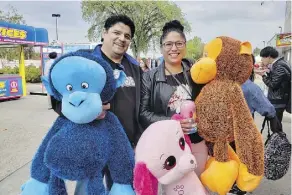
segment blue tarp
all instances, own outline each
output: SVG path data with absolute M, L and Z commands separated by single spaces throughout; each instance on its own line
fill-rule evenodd
M 48 37 L 48 33 L 46 29 L 42 28 L 35 28 L 31 26 L 22 25 L 9 23 L 1 21 L 0 22 L 0 44 L 21 44 L 39 46 L 44 45 L 48 45 L 49 42 Z

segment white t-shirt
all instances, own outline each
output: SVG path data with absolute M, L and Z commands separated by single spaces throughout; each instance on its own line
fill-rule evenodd
M 46 76 L 48 76 L 50 68 L 52 65 L 55 59 L 51 59 L 47 61 L 45 65 L 44 74 Z

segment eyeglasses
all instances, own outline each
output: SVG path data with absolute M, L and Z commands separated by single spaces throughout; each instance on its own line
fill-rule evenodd
M 185 47 L 185 42 L 183 41 L 179 41 L 175 42 L 166 42 L 162 44 L 163 46 L 166 50 L 169 50 L 173 47 L 174 43 L 177 49 L 181 49 Z

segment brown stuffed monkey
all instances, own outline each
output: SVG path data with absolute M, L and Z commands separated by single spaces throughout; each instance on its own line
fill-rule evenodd
M 220 194 L 226 194 L 236 180 L 239 188 L 244 191 L 253 191 L 259 184 L 262 178 L 264 171 L 264 148 L 261 135 L 254 122 L 242 92 L 240 85 L 244 83 L 250 76 L 252 69 L 252 48 L 250 42 L 243 42 L 227 37 L 219 37 L 206 44 L 204 51 L 204 57 L 194 64 L 191 70 L 191 75 L 194 82 L 200 84 L 206 84 L 197 98 L 195 102 L 197 116 L 199 120 L 198 125 L 198 133 L 208 142 L 214 143 L 214 158 L 211 158 L 207 164 L 205 172 L 201 176 L 202 182 L 210 189 Z M 236 147 L 236 155 L 228 144 L 235 140 Z

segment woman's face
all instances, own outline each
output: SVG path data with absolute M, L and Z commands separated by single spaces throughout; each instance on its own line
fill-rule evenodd
M 140 60 L 140 66 L 142 70 L 146 69 L 147 67 L 145 63 L 142 61 L 144 60 Z
M 186 41 L 180 33 L 173 31 L 174 32 L 169 32 L 167 36 L 165 38 L 162 43 L 161 50 L 161 52 L 163 56 L 166 63 L 173 65 L 181 64 L 182 59 L 185 55 L 186 51 Z

